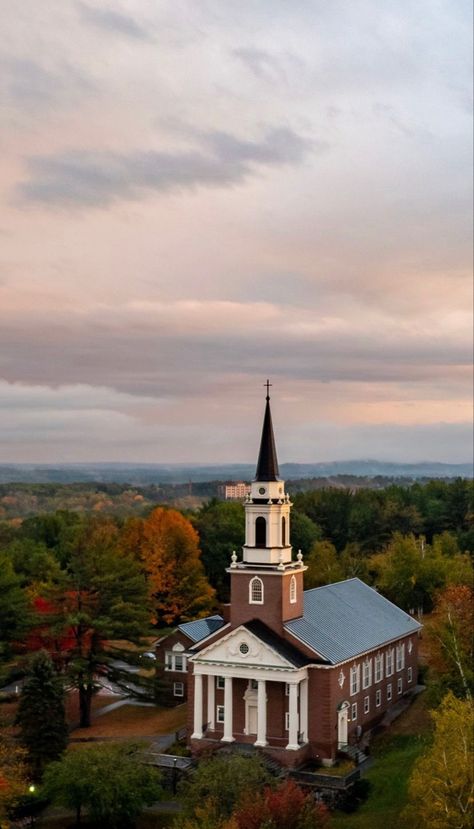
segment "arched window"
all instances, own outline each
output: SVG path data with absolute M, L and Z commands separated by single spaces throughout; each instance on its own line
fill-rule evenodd
M 282 539 L 282 546 L 285 547 L 286 545 L 286 518 L 282 517 L 281 531 Z
M 262 580 L 258 577 L 254 577 L 250 582 L 249 587 L 249 603 L 254 604 L 263 604 L 264 600 L 264 588 Z
M 297 586 L 296 579 L 294 575 L 292 575 L 290 581 L 290 603 L 296 603 L 297 599 Z
M 256 520 L 255 525 L 255 547 L 266 547 L 266 519 L 260 515 Z

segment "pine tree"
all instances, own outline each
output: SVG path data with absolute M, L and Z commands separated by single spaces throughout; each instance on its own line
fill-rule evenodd
M 28 751 L 33 769 L 36 775 L 40 775 L 45 765 L 49 762 L 58 758 L 66 748 L 68 731 L 65 716 L 65 695 L 63 683 L 56 671 L 48 654 L 44 651 L 40 651 L 31 660 L 29 671 L 20 696 L 17 720 L 20 730 L 21 741 Z

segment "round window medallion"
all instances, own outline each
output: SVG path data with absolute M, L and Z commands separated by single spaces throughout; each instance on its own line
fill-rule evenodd
M 246 642 L 242 642 L 239 647 L 239 650 L 242 655 L 247 655 L 249 651 L 249 647 Z
M 263 495 L 264 493 L 265 495 L 265 489 L 264 487 L 260 487 L 259 490 L 259 494 Z

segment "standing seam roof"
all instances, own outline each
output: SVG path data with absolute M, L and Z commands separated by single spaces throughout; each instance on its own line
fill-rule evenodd
M 216 631 L 224 625 L 224 619 L 219 615 L 217 614 L 212 616 L 203 618 L 180 624 L 177 628 L 195 643 L 200 641 Z
M 304 592 L 304 605 L 303 616 L 285 624 L 285 630 L 292 633 L 309 646 L 326 661 L 332 664 L 346 660 L 366 651 L 374 649 L 388 641 L 416 632 L 422 627 L 419 623 L 376 591 L 358 579 L 354 578 Z

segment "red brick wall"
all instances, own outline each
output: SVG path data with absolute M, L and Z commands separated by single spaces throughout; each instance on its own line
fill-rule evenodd
M 283 623 L 291 619 L 300 617 L 303 612 L 303 571 L 297 571 L 293 573 L 289 571 L 278 575 L 267 575 L 258 573 L 258 577 L 262 579 L 264 586 L 264 604 L 249 604 L 249 584 L 255 574 L 244 572 L 231 574 L 231 625 L 236 627 L 253 619 L 259 619 L 280 635 L 283 635 Z M 291 605 L 289 597 L 291 575 L 295 575 L 297 583 L 297 602 Z
M 164 638 L 156 644 L 155 649 L 156 659 L 157 663 L 156 668 L 156 674 L 163 688 L 163 693 L 165 697 L 163 701 L 167 704 L 173 704 L 178 705 L 184 702 L 188 699 L 189 689 L 189 671 L 169 671 L 165 670 L 165 655 L 167 651 L 172 651 L 174 645 L 179 642 L 187 651 L 192 645 L 191 640 L 180 631 L 176 630 L 168 636 Z M 174 697 L 173 692 L 173 682 L 182 682 L 184 685 L 184 697 Z

